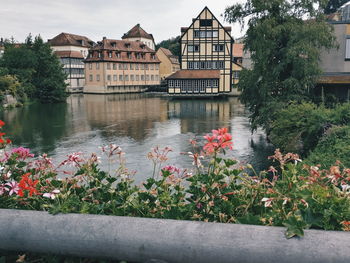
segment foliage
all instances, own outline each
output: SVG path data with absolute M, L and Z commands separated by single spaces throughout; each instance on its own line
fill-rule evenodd
M 325 14 L 330 14 L 335 12 L 344 4 L 348 2 L 348 0 L 329 0 L 324 10 Z
M 0 68 L 4 68 L 9 74 L 17 76 L 25 93 L 32 98 L 36 98 L 45 103 L 64 101 L 66 97 L 65 88 L 66 88 L 65 79 L 66 77 L 59 62 L 57 57 L 53 53 L 49 45 L 43 42 L 42 37 L 36 36 L 33 42 L 31 35 L 29 35 L 26 40 L 25 44 L 7 43 L 5 46 L 5 51 L 2 58 L 0 60 Z
M 311 103 L 303 103 L 301 104 L 291 104 L 287 107 L 283 108 L 276 112 L 270 128 L 269 138 L 274 145 L 285 152 L 294 152 L 306 155 L 316 147 L 321 139 L 328 136 L 328 130 L 333 126 L 342 126 L 350 123 L 350 103 L 336 106 L 334 109 L 329 109 L 323 106 L 318 106 Z M 335 162 L 327 162 L 327 167 Z M 325 153 L 332 155 L 330 151 L 326 151 Z
M 25 93 L 22 86 L 21 85 L 16 76 L 10 75 L 5 75 L 1 76 L 0 74 L 0 100 L 1 102 L 4 96 L 4 95 L 9 94 L 13 95 L 13 96 L 22 101 L 23 101 L 25 97 Z
M 260 125 L 269 129 L 275 111 L 292 101 L 299 102 L 306 100 L 310 100 L 316 79 L 321 72 L 318 63 L 321 49 L 329 49 L 335 45 L 335 38 L 332 34 L 333 29 L 324 19 L 323 12 L 324 0 L 316 0 L 301 1 L 297 0 L 273 0 L 269 1 L 261 0 L 247 0 L 245 4 L 236 4 L 225 9 L 225 20 L 232 23 L 238 21 L 243 27 L 248 19 L 248 28 L 244 42 L 245 49 L 251 53 L 253 68 L 241 70 L 239 87 L 242 91 L 241 99 L 251 110 L 252 129 L 256 129 Z
M 350 126 L 345 126 L 341 127 L 334 127 L 330 129 L 325 137 L 320 140 L 316 147 L 311 153 L 308 157 L 306 161 L 309 163 L 320 164 L 322 168 L 328 167 L 333 164 L 337 162 L 341 163 L 345 166 L 350 167 L 350 147 L 349 143 L 350 139 Z
M 180 37 L 181 36 L 176 36 L 178 37 L 174 37 L 167 40 L 164 40 L 157 44 L 156 47 L 157 50 L 161 47 L 168 49 L 176 56 L 180 57 L 181 55 Z

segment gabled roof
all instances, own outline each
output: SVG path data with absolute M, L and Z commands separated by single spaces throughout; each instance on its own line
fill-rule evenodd
M 65 46 L 69 45 L 74 46 L 78 46 L 85 47 L 89 48 L 93 46 L 94 42 L 90 39 L 84 36 L 77 35 L 68 33 L 61 32 L 63 33 L 61 33 L 53 38 L 48 40 L 48 43 L 52 46 Z
M 141 42 L 137 41 L 122 40 L 118 40 L 103 38 L 103 40 L 93 47 L 92 50 L 106 50 L 125 51 L 134 52 L 155 53 L 155 51 L 146 45 Z
M 167 77 L 167 79 L 219 79 L 220 77 L 220 70 L 180 70 Z
M 60 58 L 84 58 L 84 56 L 78 51 L 55 51 L 54 53 Z
M 173 53 L 168 49 L 161 47 L 158 49 L 161 50 L 165 55 L 170 60 L 172 64 L 180 64 L 179 61 L 178 56 L 173 55 Z
M 141 37 L 144 38 L 149 39 L 154 41 L 153 35 L 152 34 L 148 34 L 140 25 L 141 24 L 138 24 L 136 25 L 126 33 L 122 36 L 122 39 L 131 38 Z
M 234 41 L 234 40 L 231 35 L 231 27 L 224 27 L 221 23 L 216 17 L 210 10 L 206 5 L 204 8 L 195 19 L 192 19 L 192 22 L 190 26 L 188 27 L 181 27 L 181 33 L 180 39 L 187 33 L 188 29 L 192 27 L 195 21 L 199 19 L 201 14 L 206 10 L 212 15 L 214 19 L 218 21 L 219 25 L 226 31 L 231 38 L 233 43 Z

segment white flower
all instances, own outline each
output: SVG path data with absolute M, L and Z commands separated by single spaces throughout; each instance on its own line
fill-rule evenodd
M 341 186 L 343 191 L 345 192 L 349 190 L 350 189 L 350 185 L 344 184 L 342 185 Z
M 272 207 L 272 204 L 273 198 L 266 198 L 266 197 L 261 200 L 261 201 L 265 203 L 264 206 L 267 207 Z

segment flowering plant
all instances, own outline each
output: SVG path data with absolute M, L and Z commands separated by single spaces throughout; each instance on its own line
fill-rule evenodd
M 113 144 L 102 147 L 102 152 L 110 161 L 110 172 L 102 171 L 99 167 L 99 157 L 94 153 L 88 156 L 81 153 L 72 153 L 56 167 L 45 153 L 37 158 L 26 148 L 11 148 L 10 142 L 4 140 L 0 165 L 0 208 L 9 208 L 44 210 L 54 214 L 72 212 L 174 219 L 199 220 L 209 222 L 236 223 L 283 226 L 287 226 L 286 237 L 303 236 L 303 229 L 310 228 L 350 231 L 350 169 L 344 167 L 339 162 L 325 171 L 315 166 L 304 165 L 298 155 L 289 153 L 284 155 L 277 149 L 271 157 L 278 165 L 258 174 L 250 164 L 243 166 L 233 159 L 225 157 L 225 151 L 233 148 L 232 137 L 224 127 L 204 136 L 205 143 L 202 147 L 198 141 L 191 141 L 193 151 L 186 153 L 193 161 L 194 169 L 184 169 L 169 164 L 168 153 L 172 151 L 169 147 L 164 148 L 156 147 L 147 155 L 153 164 L 154 170 L 147 180 L 140 185 L 135 185 L 133 178 L 134 174 L 125 167 L 124 153 L 120 147 Z

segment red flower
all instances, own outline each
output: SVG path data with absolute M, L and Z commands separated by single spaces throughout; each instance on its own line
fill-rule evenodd
M 1 137 L 5 135 L 6 133 L 1 132 L 0 135 Z
M 0 143 L 4 143 L 5 142 L 1 137 L 0 139 Z
M 6 143 L 9 144 L 13 142 L 9 139 L 6 139 Z
M 204 148 L 203 148 L 207 154 L 211 154 L 225 148 L 232 149 L 233 144 L 232 139 L 232 135 L 228 133 L 228 129 L 226 128 L 222 128 L 217 130 L 212 130 L 212 135 L 207 134 L 207 135 L 203 137 L 208 141 L 204 146 Z
M 39 194 L 36 188 L 37 183 L 38 185 L 39 180 L 33 180 L 29 178 L 29 175 L 31 175 L 31 173 L 27 173 L 23 175 L 21 181 L 20 179 L 19 186 L 20 190 L 18 191 L 18 195 L 22 197 L 24 196 L 24 190 L 29 191 L 29 196 L 31 196 L 34 194 Z
M 4 126 L 5 125 L 5 121 L 4 123 L 1 119 L 0 122 L 0 127 Z

